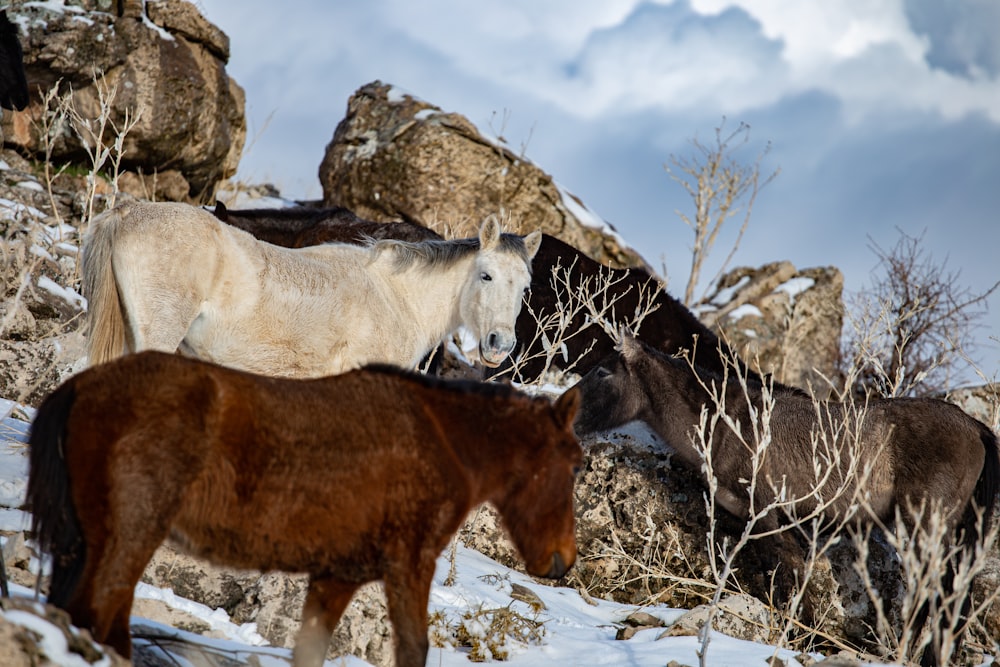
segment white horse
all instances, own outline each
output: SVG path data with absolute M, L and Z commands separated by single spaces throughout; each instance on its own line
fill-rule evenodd
M 462 324 L 478 339 L 481 361 L 490 366 L 497 366 L 515 346 L 514 327 L 530 277 L 530 263 L 541 242 L 540 231 L 524 237 L 503 233 L 492 215 L 483 224 L 478 238 L 414 243 L 386 240 L 359 246 L 336 243 L 291 250 L 262 242 L 245 232 L 220 222 L 210 212 L 185 204 L 130 201 L 95 218 L 83 246 L 83 291 L 89 302 L 88 362 L 93 366 L 127 352 L 148 349 L 184 353 L 221 364 L 269 375 L 311 377 L 340 373 L 376 361 L 411 368 Z

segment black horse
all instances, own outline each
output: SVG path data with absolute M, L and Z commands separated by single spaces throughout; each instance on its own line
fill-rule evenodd
M 658 349 L 671 354 L 683 348 L 691 351 L 697 364 L 721 373 L 728 358 L 734 358 L 726 345 L 687 308 L 660 286 L 659 281 L 642 268 L 616 269 L 603 266 L 574 247 L 555 237 L 545 235 L 532 263 L 532 278 L 527 306 L 521 310 L 516 325 L 517 349 L 492 376 L 530 383 L 538 380 L 548 364 L 551 370 L 571 368 L 582 376 L 615 350 L 615 343 L 602 327 L 588 323 L 587 309 L 577 309 L 565 324 L 560 348 L 554 356 L 546 354 L 544 347 L 560 335 L 552 330 L 545 332 L 548 343 L 538 333 L 538 321 L 567 308 L 566 298 L 579 299 L 586 291 L 603 303 L 613 303 L 608 314 L 620 324 L 625 323 L 640 305 L 643 295 L 650 294 L 656 308 L 645 318 L 636 334 L 640 339 Z M 602 282 L 608 285 L 605 291 L 599 291 Z M 554 270 L 558 288 L 553 285 Z M 759 380 L 759 376 L 751 371 L 751 376 Z
M 0 14 L 0 107 L 12 110 L 23 110 L 28 104 L 29 99 L 28 88 L 23 63 L 23 54 L 17 26 L 9 20 L 5 9 Z

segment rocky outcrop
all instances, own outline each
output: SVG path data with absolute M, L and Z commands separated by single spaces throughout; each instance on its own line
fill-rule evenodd
M 995 430 L 1000 426 L 1000 383 L 989 383 L 984 385 L 953 390 L 946 394 L 945 399 L 961 407 L 964 411 L 988 425 Z
M 78 194 L 85 190 L 82 184 L 61 176 L 51 198 L 39 181 L 31 165 L 14 151 L 6 150 L 0 156 L 0 397 L 35 406 L 63 379 L 85 353 L 85 342 L 82 334 L 83 304 L 74 288 L 78 270 L 79 219 L 84 205 Z
M 103 667 L 125 667 L 131 664 L 112 650 L 93 641 L 87 632 L 71 626 L 67 613 L 53 607 L 22 598 L 0 598 L 0 665 L 7 667 L 54 667 L 62 665 L 99 665 Z
M 844 276 L 834 267 L 809 268 L 799 271 L 790 262 L 780 261 L 757 268 L 737 268 L 721 278 L 715 290 L 699 313 L 700 320 L 723 335 L 742 358 L 758 371 L 772 374 L 778 382 L 802 388 L 812 388 L 818 395 L 827 396 L 831 388 L 828 380 L 838 381 L 841 335 L 844 313 L 842 296 Z
M 640 256 L 602 228 L 606 225 L 588 212 L 579 200 L 559 188 L 548 174 L 501 144 L 485 139 L 464 116 L 453 114 L 377 81 L 363 86 L 350 97 L 345 118 L 338 125 L 318 171 L 326 205 L 345 206 L 367 220 L 411 220 L 434 228 L 449 237 L 474 236 L 482 220 L 490 214 L 501 214 L 511 231 L 524 234 L 537 229 L 568 242 L 596 260 L 617 267 L 646 265 Z
M 72 107 L 86 120 L 98 119 L 103 105 L 111 108 L 103 139 L 106 146 L 115 143 L 115 128 L 125 127 L 126 116 L 138 120 L 125 137 L 123 168 L 144 176 L 141 186 L 133 182 L 134 195 L 156 196 L 158 183 L 168 186 L 171 196 L 209 200 L 218 182 L 235 173 L 246 136 L 244 91 L 225 73 L 230 48 L 227 35 L 204 19 L 195 6 L 182 0 L 131 1 L 119 3 L 98 0 L 54 9 L 43 3 L 13 2 L 7 13 L 22 27 L 25 67 L 32 100 L 27 110 L 3 115 L 3 132 L 6 143 L 42 157 L 46 151 L 42 120 L 47 112 L 43 95 L 54 88 L 71 99 Z M 89 164 L 84 138 L 94 145 L 81 123 L 70 123 L 57 132 L 50 149 L 53 162 Z

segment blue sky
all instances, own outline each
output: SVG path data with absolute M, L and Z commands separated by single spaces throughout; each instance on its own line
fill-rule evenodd
M 482 2 L 375 0 L 362 2 L 197 0 L 204 14 L 231 37 L 229 72 L 246 91 L 249 138 L 239 175 L 248 182 L 274 182 L 288 198 L 319 198 L 318 166 L 353 91 L 376 78 L 451 112 L 464 114 L 486 134 L 499 134 L 611 224 L 656 267 L 665 266 L 671 293 L 682 295 L 687 278 L 692 237 L 674 210 L 690 210 L 690 199 L 662 168 L 671 155 L 691 155 L 690 139 L 709 142 L 724 116 L 728 127 L 750 123 L 750 144 L 738 153 L 750 161 L 770 142 L 764 170 L 782 169 L 777 179 L 761 192 L 734 265 L 757 265 L 786 258 L 799 267 L 833 265 L 843 270 L 848 291 L 865 287 L 877 262 L 869 241 L 891 249 L 902 232 L 923 237 L 926 251 L 960 275 L 961 284 L 985 292 L 1000 276 L 1000 39 L 1000 2 L 993 0 L 683 0 L 657 2 L 584 0 Z M 980 338 L 986 345 L 978 357 L 989 376 L 1000 370 L 1000 348 L 988 337 L 1000 335 L 1000 296 L 993 296 Z M 726 252 L 723 239 L 704 273 L 711 276 Z

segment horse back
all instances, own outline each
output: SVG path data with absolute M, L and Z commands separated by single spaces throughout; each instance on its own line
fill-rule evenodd
M 85 243 L 85 263 L 89 261 L 97 267 L 111 265 L 119 288 L 124 292 L 137 280 L 149 281 L 151 287 L 172 285 L 174 290 L 194 291 L 194 295 L 201 298 L 220 268 L 220 261 L 245 246 L 231 231 L 206 212 L 186 204 L 128 201 L 107 212 L 95 220 Z

